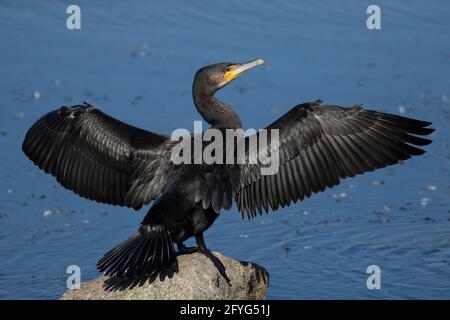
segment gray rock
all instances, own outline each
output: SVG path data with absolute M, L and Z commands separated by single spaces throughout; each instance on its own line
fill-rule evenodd
M 226 273 L 230 280 L 230 285 L 219 272 L 211 260 L 204 255 L 199 253 L 178 256 L 179 271 L 171 277 L 166 277 L 163 282 L 159 278 L 140 284 L 123 289 L 123 283 L 118 286 L 114 279 L 102 276 L 90 281 L 80 283 L 82 288 L 75 290 L 70 290 L 61 297 L 62 300 L 79 300 L 96 299 L 100 300 L 107 299 L 116 300 L 189 299 L 264 299 L 269 285 L 269 276 L 266 270 L 262 267 L 253 263 L 237 261 L 214 252 L 214 254 L 226 268 Z

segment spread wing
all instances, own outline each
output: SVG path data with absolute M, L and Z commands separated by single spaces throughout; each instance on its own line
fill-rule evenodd
M 397 163 L 410 157 L 422 154 L 426 151 L 414 147 L 428 145 L 431 141 L 420 136 L 431 134 L 435 129 L 427 128 L 431 123 L 365 109 L 360 106 L 355 106 L 348 108 L 323 104 L 318 101 L 296 106 L 266 129 L 279 129 L 279 171 L 272 175 L 261 175 L 261 164 L 245 164 L 228 169 L 230 175 L 237 175 L 239 181 L 233 189 L 239 212 L 244 216 L 253 217 L 258 213 L 266 212 L 270 209 L 274 210 L 310 196 L 315 193 L 338 184 L 342 179 Z
M 100 202 L 116 205 L 132 207 L 136 209 L 156 198 L 161 192 L 173 167 L 170 158 L 170 138 L 166 136 L 144 130 L 128 125 L 109 116 L 87 104 L 69 107 L 63 107 L 49 113 L 40 118 L 27 132 L 22 148 L 25 154 L 40 168 L 56 177 L 57 181 L 66 188 L 83 197 Z

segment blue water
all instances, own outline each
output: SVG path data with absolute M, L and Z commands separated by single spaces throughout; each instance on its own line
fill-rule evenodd
M 194 72 L 203 65 L 224 61 L 240 62 L 264 57 L 266 64 L 249 72 L 220 92 L 220 97 L 236 108 L 246 127 L 262 128 L 300 102 L 321 98 L 330 103 L 345 105 L 361 103 L 370 108 L 432 121 L 436 131 L 425 155 L 396 166 L 344 181 L 341 185 L 283 210 L 248 221 L 241 221 L 235 209 L 223 213 L 206 235 L 208 247 L 234 258 L 253 261 L 266 267 L 271 276 L 268 299 L 321 299 L 450 298 L 450 150 L 450 3 L 446 1 L 378 1 L 382 15 L 382 30 L 370 31 L 366 28 L 366 9 L 370 1 L 186 1 L 174 3 L 138 1 L 75 1 L 81 8 L 82 30 L 66 30 L 66 1 L 32 1 L 2 0 L 0 8 L 0 299 L 57 299 L 66 289 L 66 266 L 74 264 L 81 266 L 83 281 L 96 277 L 95 262 L 102 254 L 133 233 L 145 213 L 87 201 L 60 187 L 54 179 L 36 168 L 19 150 L 25 132 L 39 116 L 59 106 L 89 101 L 109 114 L 134 125 L 168 134 L 175 128 L 193 129 L 193 120 L 201 120 L 193 106 L 190 91 Z M 381 268 L 381 290 L 368 290 L 366 268 L 374 264 Z M 45 217 L 46 209 L 54 214 Z

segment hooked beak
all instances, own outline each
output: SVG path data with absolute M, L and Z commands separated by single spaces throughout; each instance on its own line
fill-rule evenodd
M 246 63 L 233 65 L 228 70 L 224 75 L 225 80 L 229 82 L 233 80 L 239 76 L 239 75 L 248 70 L 258 65 L 260 65 L 264 63 L 264 59 L 257 59 Z

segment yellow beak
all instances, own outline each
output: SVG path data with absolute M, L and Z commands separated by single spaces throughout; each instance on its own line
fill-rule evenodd
M 229 82 L 233 80 L 239 76 L 239 75 L 248 70 L 258 65 L 260 65 L 264 63 L 264 59 L 257 59 L 246 63 L 233 65 L 228 70 L 224 75 L 224 79 Z

